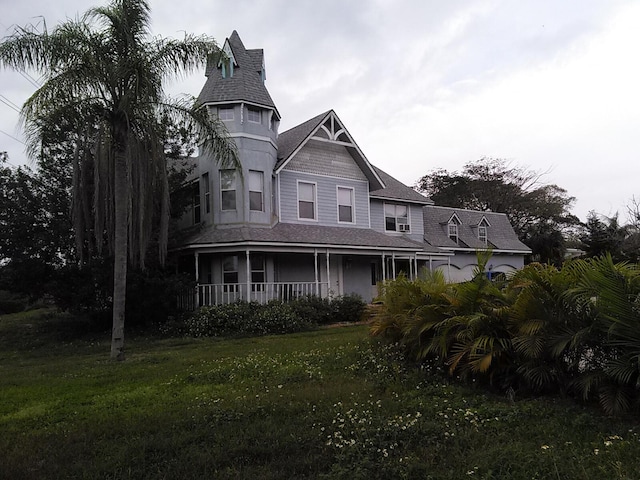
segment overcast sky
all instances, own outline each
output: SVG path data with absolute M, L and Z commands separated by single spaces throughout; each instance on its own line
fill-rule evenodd
M 584 220 L 590 209 L 609 216 L 619 211 L 623 220 L 631 197 L 640 198 L 640 1 L 596 0 L 446 0 L 151 0 L 153 35 L 180 38 L 185 32 L 212 35 L 221 46 L 235 28 L 247 48 L 264 48 L 268 88 L 282 116 L 281 132 L 333 108 L 371 163 L 411 186 L 432 169 L 460 170 L 466 163 L 485 157 L 505 158 L 517 165 L 545 173 L 543 182 L 557 184 L 576 198 L 574 213 Z M 8 34 L 13 26 L 46 21 L 49 29 L 67 17 L 74 17 L 100 1 L 71 0 L 0 0 L 0 30 Z M 23 138 L 17 127 L 18 114 L 6 102 L 20 106 L 36 88 L 28 78 L 7 70 L 0 72 L 0 152 L 6 150 L 13 164 L 25 163 L 24 146 L 10 137 Z M 197 95 L 205 81 L 201 72 L 168 87 L 171 92 Z

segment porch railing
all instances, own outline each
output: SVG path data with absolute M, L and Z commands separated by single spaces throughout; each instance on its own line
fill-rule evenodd
M 269 283 L 237 284 L 198 284 L 195 292 L 183 294 L 179 300 L 179 304 L 182 308 L 191 310 L 201 306 L 205 306 L 234 303 L 239 300 L 250 301 L 261 303 L 266 303 L 272 300 L 279 300 L 284 302 L 298 298 L 313 295 L 324 297 L 328 297 L 328 286 L 326 282 L 273 282 Z

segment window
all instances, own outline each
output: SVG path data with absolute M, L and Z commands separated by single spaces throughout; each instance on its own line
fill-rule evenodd
M 316 185 L 312 183 L 300 182 L 298 184 L 298 215 L 300 219 L 308 219 L 315 220 L 316 218 L 315 206 L 316 198 Z
M 261 123 L 261 112 L 258 108 L 248 107 L 247 116 L 248 121 L 254 123 Z
M 208 215 L 209 214 L 211 210 L 210 187 L 209 177 L 209 173 L 204 173 L 202 176 L 202 180 L 204 192 L 205 211 Z
M 234 119 L 234 108 L 232 107 L 220 107 L 218 111 L 218 116 L 220 120 L 225 121 L 233 121 Z
M 457 244 L 458 244 L 458 224 L 453 221 L 451 221 L 448 225 L 448 236 L 451 240 Z
M 192 204 L 193 224 L 199 224 L 201 221 L 201 211 L 200 192 L 200 188 L 198 182 L 194 182 L 192 190 Z
M 233 77 L 233 72 L 234 68 L 233 62 L 231 58 L 224 58 L 221 62 L 221 72 L 222 78 L 228 78 Z
M 264 255 L 260 254 L 253 254 L 250 259 L 252 291 L 264 291 L 265 275 L 265 259 Z
M 235 170 L 220 170 L 221 206 L 222 210 L 236 210 L 236 174 Z
M 264 197 L 263 192 L 264 176 L 263 172 L 250 170 L 249 173 L 249 196 L 250 210 L 255 211 L 264 211 L 264 203 L 263 199 Z
M 485 245 L 487 245 L 487 229 L 486 225 L 479 225 L 478 228 L 478 240 Z
M 354 197 L 354 192 L 352 188 L 338 187 L 337 191 L 338 207 L 338 222 L 353 223 L 354 221 L 353 211 Z
M 408 208 L 406 205 L 386 204 L 384 205 L 385 221 L 385 230 L 387 231 L 410 232 L 410 227 L 408 219 Z
M 224 292 L 233 292 L 237 291 L 239 281 L 238 276 L 238 255 L 228 255 L 223 258 L 223 276 Z

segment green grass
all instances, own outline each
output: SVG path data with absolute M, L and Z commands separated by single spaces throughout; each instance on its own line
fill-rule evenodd
M 0 317 L 0 479 L 88 478 L 179 479 L 384 478 L 449 479 L 640 479 L 640 443 L 637 419 L 609 419 L 594 409 L 581 408 L 559 399 L 508 400 L 450 384 L 437 373 L 406 366 L 393 349 L 370 342 L 365 326 L 326 329 L 295 335 L 227 340 L 166 339 L 129 335 L 127 359 L 123 364 L 110 362 L 107 334 L 72 336 L 79 324 L 38 311 Z

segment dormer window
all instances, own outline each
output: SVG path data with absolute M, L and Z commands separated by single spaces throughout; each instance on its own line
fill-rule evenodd
M 448 226 L 448 236 L 454 243 L 458 244 L 458 235 L 459 237 L 458 230 L 458 225 L 455 223 L 449 223 Z
M 478 226 L 478 239 L 482 244 L 486 245 L 487 243 L 487 228 L 485 225 L 482 225 Z
M 457 215 L 454 213 L 447 223 L 447 230 L 448 238 L 451 240 L 457 245 L 459 244 L 459 226 L 461 223 Z
M 237 65 L 231 48 L 228 40 L 224 44 L 222 55 L 219 61 L 218 66 L 221 70 L 221 74 L 222 78 L 229 78 L 233 77 L 234 70 L 234 66 Z
M 484 216 L 481 221 L 479 223 L 477 227 L 477 231 L 478 239 L 483 245 L 487 245 L 488 243 L 488 227 L 490 226 L 486 218 Z

